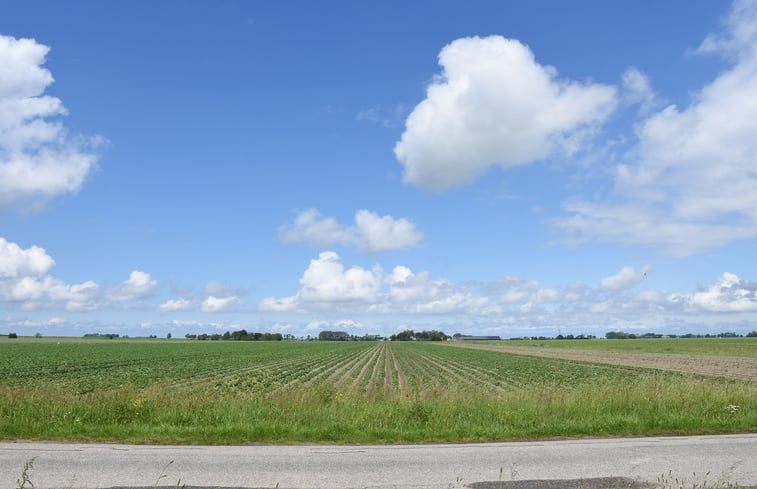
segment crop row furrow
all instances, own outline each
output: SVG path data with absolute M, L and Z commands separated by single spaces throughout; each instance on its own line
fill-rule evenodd
M 335 381 L 334 386 L 338 388 L 344 384 L 350 379 L 354 377 L 359 368 L 367 362 L 374 355 L 376 347 L 372 347 L 361 352 L 359 356 L 355 359 L 354 363 L 350 366 L 349 370 L 345 370 L 342 375 L 339 379 Z
M 433 358 L 437 365 L 444 361 L 444 365 L 475 383 L 481 384 L 503 392 L 511 391 L 514 387 L 505 381 L 495 372 L 484 370 L 468 362 L 454 362 L 434 354 L 429 354 L 429 358 Z
M 392 361 L 394 368 L 397 373 L 398 379 L 398 385 L 400 389 L 404 391 L 408 390 L 409 385 L 407 377 L 405 373 L 399 364 L 393 348 L 390 348 Z

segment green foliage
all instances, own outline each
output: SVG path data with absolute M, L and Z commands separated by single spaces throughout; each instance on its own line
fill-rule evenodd
M 429 342 L 277 342 L 126 340 L 43 340 L 21 339 L 3 344 L 0 368 L 5 374 L 0 381 L 0 437 L 7 439 L 106 440 L 147 443 L 364 442 L 472 441 L 567 436 L 737 432 L 757 427 L 757 387 L 748 382 L 722 380 L 640 369 L 610 367 L 443 346 Z
M 349 334 L 345 332 L 341 331 L 321 331 L 318 336 L 319 341 L 347 341 L 349 338 Z

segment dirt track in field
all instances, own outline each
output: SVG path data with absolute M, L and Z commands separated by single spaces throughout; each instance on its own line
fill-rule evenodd
M 661 353 L 648 353 L 570 349 L 485 344 L 474 344 L 459 342 L 450 342 L 443 345 L 448 346 L 494 351 L 527 356 L 546 358 L 554 358 L 568 360 L 620 366 L 626 366 L 647 368 L 751 381 L 757 380 L 757 358 L 696 355 Z

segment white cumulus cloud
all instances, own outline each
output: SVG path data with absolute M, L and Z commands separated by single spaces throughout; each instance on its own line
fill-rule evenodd
M 355 266 L 346 270 L 342 261 L 337 253 L 328 251 L 320 253 L 318 259 L 312 260 L 300 280 L 299 300 L 307 302 L 349 302 L 353 301 L 368 302 L 375 302 L 382 280 L 382 269 L 376 265 L 371 271 Z
M 50 275 L 55 262 L 42 247 L 34 246 L 25 249 L 0 237 L 0 301 L 20 303 L 23 309 L 30 310 L 59 305 L 70 311 L 90 311 L 99 307 L 99 286 L 93 281 L 70 285 Z
M 150 274 L 139 270 L 135 270 L 130 273 L 129 278 L 122 283 L 111 288 L 106 295 L 107 299 L 111 301 L 118 302 L 129 301 L 149 296 L 154 291 L 157 286 L 157 282 L 151 278 Z
M 471 182 L 491 166 L 510 167 L 543 159 L 557 150 L 573 151 L 581 146 L 582 137 L 604 121 L 617 105 L 616 88 L 594 83 L 582 83 L 559 79 L 555 68 L 539 64 L 529 48 L 518 41 L 496 36 L 457 39 L 443 48 L 438 57 L 443 71 L 428 88 L 426 99 L 416 106 L 406 121 L 406 129 L 394 149 L 395 155 L 404 168 L 404 180 L 427 189 L 440 191 L 450 187 Z
M 440 314 L 461 313 L 478 314 L 483 313 L 489 304 L 488 299 L 477 295 L 466 288 L 444 279 L 433 279 L 428 272 L 414 273 L 407 267 L 399 266 L 386 278 L 390 287 L 387 296 L 387 303 L 378 307 L 390 311 L 397 311 L 418 314 Z
M 328 251 L 320 254 L 317 259 L 312 260 L 300 279 L 296 295 L 280 298 L 269 297 L 258 302 L 258 310 L 266 312 L 288 312 L 333 311 L 341 310 L 383 314 L 388 313 L 427 314 L 460 313 L 482 314 L 487 312 L 488 299 L 477 295 L 466 288 L 443 279 L 434 279 L 426 272 L 415 274 L 409 267 L 397 266 L 387 276 L 377 264 L 370 270 L 355 266 L 347 269 L 338 253 Z
M 618 291 L 626 289 L 635 285 L 642 281 L 643 279 L 651 270 L 651 266 L 645 266 L 637 270 L 630 266 L 624 266 L 617 274 L 610 276 L 601 279 L 600 284 L 603 288 L 614 291 Z
M 173 299 L 159 305 L 159 309 L 162 311 L 179 311 L 188 310 L 192 308 L 194 304 L 193 301 L 186 299 Z
M 209 296 L 201 304 L 199 309 L 203 312 L 212 313 L 225 312 L 233 310 L 239 307 L 243 302 L 236 296 L 221 297 Z
M 375 253 L 413 248 L 418 246 L 423 239 L 423 235 L 411 220 L 404 218 L 395 218 L 389 215 L 381 216 L 374 212 L 366 210 L 359 210 L 355 215 L 355 224 L 351 226 L 345 226 L 338 223 L 335 218 L 321 216 L 317 209 L 310 209 L 300 213 L 291 225 L 286 225 L 279 228 L 279 236 L 282 241 L 305 244 L 310 246 L 325 247 L 336 245 L 357 246 L 358 250 L 364 253 Z
M 47 275 L 56 262 L 48 255 L 44 249 L 36 246 L 32 246 L 27 249 L 23 249 L 15 243 L 9 242 L 3 238 L 0 238 L 0 279 L 9 279 L 27 276 L 33 276 L 37 277 Z
M 0 35 L 0 208 L 14 206 L 31 209 L 37 208 L 56 196 L 78 192 L 87 176 L 92 172 L 98 158 L 94 150 L 102 142 L 102 138 L 70 137 L 61 122 L 48 120 L 52 117 L 66 115 L 66 110 L 58 98 L 44 95 L 44 91 L 54 81 L 50 71 L 42 67 L 49 48 L 33 40 Z
M 705 290 L 694 294 L 691 298 L 692 304 L 699 308 L 707 311 L 722 312 L 738 312 L 757 311 L 757 284 L 740 279 L 737 275 L 730 273 L 724 273 L 717 284 L 711 286 Z
M 565 204 L 565 208 L 572 215 L 557 221 L 571 242 L 594 240 L 656 246 L 673 255 L 688 255 L 737 240 L 757 237 L 757 91 L 757 1 L 735 1 L 723 33 L 707 38 L 698 51 L 722 54 L 731 66 L 696 93 L 687 107 L 669 106 L 651 115 L 637 127 L 638 141 L 625 162 L 616 167 L 613 190 L 609 195 L 591 202 L 577 200 Z

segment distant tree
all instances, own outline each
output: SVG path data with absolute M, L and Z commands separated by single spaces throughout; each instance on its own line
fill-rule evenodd
M 341 331 L 320 331 L 318 338 L 321 341 L 348 341 L 349 337 L 348 333 Z
M 746 337 L 757 337 L 757 329 L 746 334 Z
M 638 337 L 635 334 L 631 333 L 627 333 L 622 331 L 611 331 L 605 334 L 607 339 L 634 339 Z
M 171 339 L 172 338 L 172 334 L 170 332 L 168 333 L 167 333 L 166 337 L 167 339 Z
M 416 340 L 423 341 L 444 341 L 449 337 L 445 333 L 435 330 L 425 331 L 418 332 L 414 334 Z
M 35 334 L 35 338 L 37 339 L 41 339 L 42 338 L 42 334 L 38 332 Z
M 413 330 L 405 330 L 390 337 L 390 341 L 411 341 L 415 339 L 415 334 Z
M 17 338 L 17 334 L 15 333 L 9 333 L 8 336 L 9 339 L 13 339 Z

